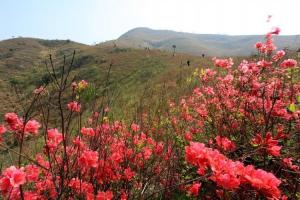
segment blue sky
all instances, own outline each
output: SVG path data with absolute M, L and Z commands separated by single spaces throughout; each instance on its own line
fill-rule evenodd
M 0 0 L 0 40 L 11 38 L 13 36 L 34 37 L 48 39 L 69 39 L 88 44 L 117 38 L 126 31 L 136 27 L 148 27 L 156 29 L 167 29 L 186 32 L 201 33 L 234 34 L 232 35 L 245 34 L 263 34 L 273 26 L 278 26 L 282 28 L 282 34 L 300 34 L 300 0 L 287 0 L 283 1 L 271 0 Z M 269 14 L 273 15 L 271 23 L 266 23 L 266 19 Z

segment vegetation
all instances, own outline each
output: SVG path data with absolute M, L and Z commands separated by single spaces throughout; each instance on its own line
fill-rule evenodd
M 22 110 L 17 113 L 9 112 L 4 115 L 4 121 L 0 128 L 0 147 L 10 155 L 15 155 L 10 166 L 3 166 L 0 178 L 0 188 L 2 197 L 8 199 L 95 199 L 100 200 L 121 199 L 299 199 L 299 161 L 300 95 L 299 68 L 296 59 L 288 58 L 284 50 L 277 51 L 273 41 L 274 35 L 278 35 L 280 31 L 277 27 L 266 35 L 266 41 L 256 43 L 257 55 L 249 60 L 242 60 L 236 67 L 232 58 L 212 58 L 214 68 L 178 68 L 168 64 L 183 59 L 187 55 L 165 53 L 154 51 L 140 54 L 141 50 L 127 49 L 112 51 L 97 50 L 106 54 L 99 59 L 99 55 L 91 56 L 89 47 L 80 53 L 80 58 L 76 61 L 74 52 L 70 59 L 64 58 L 62 62 L 55 62 L 52 57 L 45 63 L 47 75 L 42 76 L 40 69 L 35 72 L 43 79 L 38 81 L 26 77 L 11 81 L 12 85 L 41 84 L 22 100 Z M 101 68 L 91 65 L 87 68 L 81 68 L 75 63 L 89 63 L 98 60 L 108 68 Z M 34 140 L 38 141 L 34 152 L 29 153 L 26 148 Z M 102 74 L 104 78 L 99 81 L 97 74 Z M 107 55 L 118 55 L 109 60 Z M 133 54 L 136 59 L 125 57 Z M 120 92 L 127 93 L 120 98 Z M 132 100 L 136 106 L 130 107 Z M 129 64 L 121 63 L 126 59 Z M 123 67 L 116 68 L 117 63 Z M 127 72 L 124 77 L 119 75 Z
M 135 28 L 120 36 L 117 40 L 113 41 L 116 44 L 121 47 L 142 48 L 146 47 L 153 49 L 169 50 L 170 51 L 173 45 L 177 46 L 176 52 L 186 53 L 194 55 L 201 56 L 203 53 L 207 55 L 214 56 L 247 56 L 253 52 L 253 44 L 257 41 L 264 40 L 264 35 L 239 35 L 235 36 L 229 35 L 207 34 L 196 34 L 163 30 L 154 30 L 147 28 Z M 276 43 L 278 48 L 282 49 L 288 46 L 292 50 L 298 50 L 300 43 L 297 39 L 300 35 L 291 35 L 289 36 L 276 36 Z
M 45 81 L 49 80 L 49 75 L 45 73 L 45 60 L 49 59 L 49 54 L 52 54 L 52 58 L 55 65 L 62 65 L 64 56 L 66 54 L 66 61 L 70 62 L 74 49 L 76 52 L 76 56 L 73 65 L 72 73 L 77 75 L 77 80 L 85 79 L 95 84 L 98 93 L 101 93 L 110 64 L 112 64 L 111 71 L 111 75 L 109 84 L 113 89 L 118 97 L 113 103 L 111 109 L 117 111 L 119 116 L 121 110 L 136 105 L 140 96 L 149 85 L 163 85 L 163 81 L 168 85 L 175 81 L 179 75 L 180 71 L 189 71 L 198 66 L 208 65 L 210 58 L 204 59 L 194 56 L 179 54 L 173 57 L 171 53 L 155 50 L 121 49 L 117 47 L 103 45 L 89 46 L 73 42 L 62 41 L 56 40 L 52 41 L 26 38 L 18 38 L 0 42 L 0 48 L 4 55 L 11 48 L 15 49 L 11 58 L 0 58 L 0 96 L 2 100 L 2 107 L 0 107 L 0 114 L 2 115 L 7 112 L 13 111 L 17 112 L 20 108 L 20 103 L 35 87 L 40 85 Z M 183 64 L 180 68 L 180 62 L 185 63 L 187 60 L 193 60 L 193 66 L 188 69 Z M 17 98 L 14 91 L 18 88 L 18 94 L 19 98 Z

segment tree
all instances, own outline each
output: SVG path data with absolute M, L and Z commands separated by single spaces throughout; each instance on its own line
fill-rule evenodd
M 175 56 L 175 53 L 176 45 L 172 45 L 173 51 L 173 56 Z

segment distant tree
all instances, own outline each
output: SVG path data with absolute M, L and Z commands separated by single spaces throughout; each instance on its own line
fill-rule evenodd
M 202 58 L 206 57 L 205 56 L 205 54 L 202 54 Z
M 176 45 L 172 45 L 173 51 L 173 56 L 175 56 Z
M 190 66 L 190 60 L 187 60 L 187 65 Z

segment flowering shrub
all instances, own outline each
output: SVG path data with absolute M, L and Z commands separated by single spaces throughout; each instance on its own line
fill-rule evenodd
M 299 148 L 296 147 L 300 140 L 299 134 L 300 126 L 299 110 L 300 96 L 299 71 L 296 60 L 285 58 L 286 53 L 282 50 L 273 53 L 276 48 L 273 42 L 273 35 L 279 34 L 279 28 L 267 34 L 265 43 L 260 42 L 255 45 L 259 53 L 258 59 L 249 61 L 243 60 L 236 69 L 232 67 L 233 63 L 231 59 L 213 59 L 216 70 L 208 69 L 204 70 L 199 74 L 200 86 L 195 88 L 192 95 L 181 99 L 180 108 L 173 117 L 182 122 L 181 126 L 186 135 L 183 136 L 189 145 L 185 147 L 185 160 L 190 164 L 196 167 L 197 174 L 207 183 L 205 193 L 216 198 L 255 198 L 262 196 L 272 199 L 278 199 L 295 198 L 300 189 L 298 182 L 299 178 Z M 206 187 L 202 183 L 202 188 Z M 220 189 L 224 190 L 220 194 Z
M 4 117 L 4 124 L 0 125 L 0 147 L 16 154 L 18 158 L 14 165 L 2 170 L 0 178 L 0 188 L 2 197 L 6 199 L 85 199 L 89 200 L 132 199 L 155 199 L 160 198 L 173 199 L 182 197 L 208 199 L 295 199 L 299 193 L 299 163 L 300 121 L 299 117 L 300 85 L 297 76 L 299 72 L 296 60 L 286 58 L 286 53 L 282 50 L 275 52 L 276 48 L 273 42 L 273 35 L 279 34 L 280 29 L 276 28 L 266 35 L 266 42 L 255 43 L 259 55 L 256 60 L 243 60 L 238 66 L 234 66 L 233 59 L 213 58 L 214 68 L 197 70 L 194 74 L 198 79 L 194 81 L 197 86 L 190 95 L 181 97 L 179 101 L 168 101 L 168 105 L 154 117 L 150 113 L 142 113 L 139 122 L 128 124 L 122 121 L 109 121 L 109 106 L 103 99 L 98 107 L 91 97 L 94 93 L 93 87 L 86 81 L 69 81 L 69 74 L 72 66 L 62 69 L 67 74 L 61 74 L 53 69 L 52 82 L 34 90 L 31 104 L 22 116 L 15 113 L 7 113 Z M 23 148 L 26 143 L 25 138 L 32 140 L 36 138 L 43 138 L 43 147 L 38 155 L 28 156 Z M 10 135 L 16 141 L 19 147 L 18 151 L 5 145 Z
M 233 190 L 244 185 L 250 185 L 259 191 L 262 191 L 267 197 L 280 198 L 280 191 L 278 187 L 281 181 L 275 177 L 272 173 L 269 173 L 263 170 L 257 169 L 259 170 L 254 169 L 253 165 L 249 165 L 245 167 L 240 161 L 233 161 L 229 159 L 218 151 L 210 148 L 205 147 L 204 143 L 192 143 L 185 148 L 186 156 L 186 161 L 198 167 L 197 173 L 200 175 L 205 175 L 209 167 L 212 174 L 210 177 L 211 180 L 215 182 L 220 186 L 224 188 L 229 190 Z

